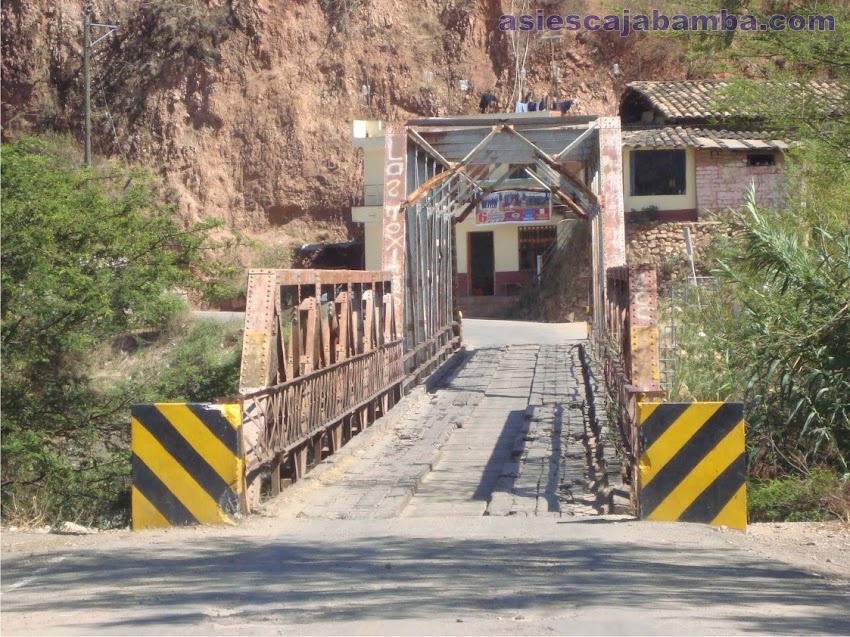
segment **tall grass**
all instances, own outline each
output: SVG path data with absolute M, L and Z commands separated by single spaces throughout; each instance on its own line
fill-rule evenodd
M 809 468 L 824 465 L 846 473 L 850 459 L 850 227 L 830 228 L 789 219 L 789 212 L 759 209 L 751 192 L 744 209 L 730 213 L 731 240 L 716 247 L 716 269 L 720 288 L 695 307 L 681 308 L 679 343 L 681 348 L 676 393 L 680 398 L 704 400 L 745 400 L 750 451 L 756 472 L 772 476 L 786 472 L 807 473 Z

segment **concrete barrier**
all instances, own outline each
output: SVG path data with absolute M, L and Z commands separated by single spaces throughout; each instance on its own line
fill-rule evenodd
M 198 524 L 236 524 L 245 510 L 244 489 L 244 464 L 242 448 L 241 415 L 239 405 L 214 405 L 185 403 L 135 404 L 131 410 L 132 456 L 132 526 L 134 530 Z
M 639 518 L 648 520 L 698 522 L 746 530 L 747 518 L 745 435 L 742 403 L 698 402 L 694 403 L 638 403 L 639 440 Z

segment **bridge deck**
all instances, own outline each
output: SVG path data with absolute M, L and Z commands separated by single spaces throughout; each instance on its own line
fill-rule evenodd
M 596 445 L 604 436 L 595 436 L 588 422 L 585 390 L 578 350 L 579 342 L 568 337 L 586 334 L 582 325 L 558 326 L 501 322 L 471 321 L 466 324 L 466 339 L 474 348 L 467 352 L 458 366 L 432 388 L 421 388 L 375 425 L 267 506 L 267 514 L 283 517 L 338 518 L 350 519 L 367 518 L 504 515 L 593 515 L 610 511 L 599 492 L 600 480 L 592 466 Z M 611 449 L 607 454 L 608 473 L 619 473 Z M 526 340 L 545 344 L 506 344 Z

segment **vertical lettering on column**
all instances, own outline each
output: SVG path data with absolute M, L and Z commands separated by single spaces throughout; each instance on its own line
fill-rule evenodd
M 405 254 L 406 220 L 402 205 L 406 197 L 407 169 L 406 161 L 407 155 L 407 143 L 404 123 L 390 123 L 386 125 L 385 142 L 385 160 L 382 269 L 393 274 L 393 285 L 392 289 L 396 326 L 400 333 L 404 333 L 403 319 Z
M 624 202 L 622 164 L 622 138 L 619 117 L 604 117 L 599 119 L 599 134 L 600 178 L 602 210 L 603 261 L 605 269 L 626 264 L 625 245 Z

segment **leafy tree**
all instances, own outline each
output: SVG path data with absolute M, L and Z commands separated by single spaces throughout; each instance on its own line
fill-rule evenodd
M 89 521 L 119 521 L 123 514 L 119 500 L 126 491 L 124 481 L 128 465 L 126 408 L 135 399 L 132 391 L 112 396 L 96 390 L 91 383 L 91 353 L 97 344 L 116 336 L 162 326 L 181 304 L 166 292 L 176 287 L 197 287 L 199 281 L 216 273 L 216 264 L 203 256 L 211 246 L 207 234 L 214 221 L 183 229 L 171 208 L 158 203 L 150 180 L 142 173 L 106 165 L 99 169 L 79 169 L 67 143 L 26 138 L 3 146 L 0 156 L 2 175 L 2 347 L 3 351 L 2 488 L 4 515 L 35 500 L 37 509 L 52 517 L 84 517 Z

